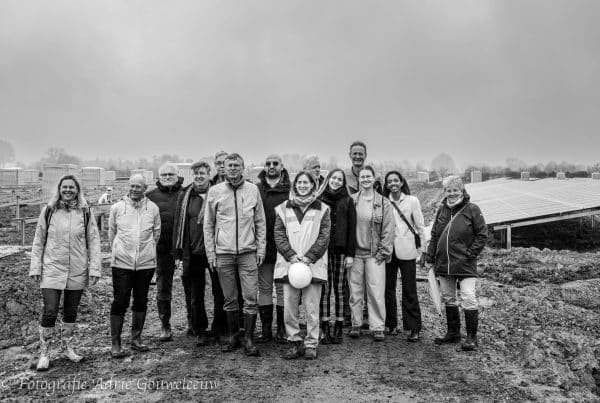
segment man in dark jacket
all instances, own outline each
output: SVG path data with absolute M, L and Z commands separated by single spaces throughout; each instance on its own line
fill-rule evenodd
M 268 342 L 272 339 L 273 301 L 272 295 L 274 268 L 277 256 L 274 235 L 274 228 L 276 216 L 275 207 L 288 200 L 291 186 L 288 172 L 283 166 L 282 158 L 278 155 L 271 155 L 266 158 L 264 169 L 258 176 L 259 182 L 257 186 L 260 192 L 263 203 L 266 219 L 266 255 L 263 263 L 258 270 L 259 298 L 259 311 L 262 327 L 262 335 L 256 342 Z M 276 283 L 277 307 L 277 341 L 282 343 L 286 342 L 286 335 L 283 314 L 283 287 L 281 283 Z
M 216 172 L 214 176 L 210 181 L 210 185 L 213 186 L 222 182 L 226 181 L 225 172 L 225 167 L 224 162 L 228 154 L 228 153 L 224 151 L 220 151 L 215 154 L 214 160 L 214 164 Z
M 157 296 L 157 305 L 161 326 L 160 341 L 168 341 L 172 340 L 172 336 L 170 323 L 171 311 L 172 287 L 175 265 L 174 258 L 172 254 L 172 243 L 174 218 L 177 201 L 181 188 L 184 179 L 178 176 L 178 168 L 169 162 L 159 168 L 159 178 L 156 184 L 156 188 L 146 193 L 146 196 L 158 206 L 161 219 L 161 233 L 157 248 L 157 267 L 156 274 Z
M 227 330 L 226 316 L 223 310 L 224 297 L 216 270 L 210 270 L 204 246 L 203 221 L 206 195 L 210 186 L 209 178 L 211 167 L 205 162 L 196 162 L 191 167 L 194 177 L 192 184 L 182 189 L 178 197 L 173 234 L 173 253 L 177 263 L 182 265 L 182 281 L 185 293 L 188 318 L 190 326 L 197 338 L 197 346 L 204 346 L 208 344 L 207 332 L 208 322 L 204 301 L 206 281 L 206 270 L 209 269 L 214 305 L 214 312 L 211 330 L 216 340 L 225 335 Z

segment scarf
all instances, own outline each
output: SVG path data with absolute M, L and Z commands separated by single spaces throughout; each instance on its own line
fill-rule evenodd
M 59 199 L 58 208 L 59 208 L 67 210 L 74 209 L 78 207 L 78 199 L 76 198 L 72 200 L 67 202 L 60 200 Z
M 333 206 L 341 199 L 348 196 L 348 192 L 347 187 L 343 185 L 336 190 L 332 190 L 329 185 L 326 185 L 322 192 L 321 196 L 323 201 L 329 206 Z
M 446 201 L 446 203 L 447 207 L 452 208 L 458 205 L 464 200 L 464 196 L 461 196 L 456 202 L 452 203 L 449 202 L 447 198 Z
M 303 196 L 293 193 L 290 197 L 290 204 L 294 207 L 299 208 L 304 211 L 309 206 L 315 201 L 317 196 L 315 192 L 312 192 L 311 194 Z

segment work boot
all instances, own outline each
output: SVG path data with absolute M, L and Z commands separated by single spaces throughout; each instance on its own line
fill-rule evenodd
M 131 342 L 131 349 L 135 351 L 141 352 L 145 352 L 149 351 L 149 346 L 142 344 L 141 338 L 141 334 L 145 323 L 146 312 L 132 312 Z
M 273 305 L 267 305 L 265 306 L 259 306 L 259 311 L 261 322 L 261 336 L 255 341 L 258 343 L 265 343 L 271 341 L 273 338 L 272 332 L 273 310 Z
M 239 332 L 238 311 L 226 311 L 227 320 L 228 324 L 228 330 L 229 334 L 227 343 L 222 344 L 221 349 L 222 352 L 230 352 L 239 347 L 240 347 Z
M 290 347 L 289 348 L 285 353 L 283 358 L 289 360 L 296 359 L 304 355 L 306 350 L 303 341 L 291 341 L 293 342 L 289 342 Z
M 72 346 L 75 323 L 63 323 L 61 331 L 61 343 L 63 351 L 65 355 L 70 361 L 75 362 L 80 362 L 83 358 L 82 356 L 75 353 Z
M 323 336 L 320 342 L 322 344 L 332 344 L 332 339 L 330 325 L 329 321 L 322 321 L 321 324 L 321 333 Z
M 187 322 L 187 328 L 186 335 L 189 336 L 194 336 L 195 334 L 194 330 L 193 329 L 191 318 L 188 315 Z
M 110 315 L 111 337 L 112 341 L 111 352 L 111 358 L 123 358 L 129 355 L 129 354 L 121 349 L 121 336 L 124 318 L 124 316 L 120 315 Z
M 241 307 L 238 312 L 238 323 L 239 333 L 239 337 L 242 338 L 245 336 L 245 320 L 243 310 Z
M 161 329 L 159 339 L 159 341 L 164 342 L 171 341 L 173 340 L 171 328 L 170 324 L 171 310 L 171 300 L 158 300 L 157 305 L 159 314 L 159 318 L 161 322 Z
M 459 310 L 458 306 L 446 306 L 447 328 L 447 334 L 442 338 L 435 338 L 434 342 L 437 344 L 455 343 L 459 343 L 461 338 L 460 331 L 460 321 Z
M 260 352 L 254 344 L 254 332 L 256 324 L 257 314 L 244 314 L 245 324 L 245 328 L 246 330 L 244 340 L 244 351 L 246 356 L 260 356 Z
M 309 360 L 313 360 L 317 358 L 317 349 L 315 348 L 309 347 L 305 349 L 304 359 Z
M 284 307 L 277 305 L 276 310 L 277 317 L 276 319 L 277 325 L 276 340 L 278 344 L 283 344 L 287 342 L 287 337 L 284 320 Z
M 343 320 L 336 320 L 334 326 L 333 334 L 332 339 L 332 344 L 341 344 L 343 341 Z
M 45 327 L 39 326 L 40 346 L 40 356 L 36 368 L 37 371 L 44 371 L 48 370 L 50 363 L 50 352 L 52 337 L 54 331 L 54 327 Z
M 478 317 L 478 310 L 464 310 L 465 318 L 467 333 L 467 338 L 466 342 L 462 344 L 461 348 L 465 351 L 474 351 L 478 345 L 477 339 Z

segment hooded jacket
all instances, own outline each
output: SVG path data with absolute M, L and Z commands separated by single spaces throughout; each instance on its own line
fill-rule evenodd
M 30 275 L 41 275 L 41 281 L 40 288 L 79 290 L 85 289 L 88 285 L 89 276 L 100 277 L 101 264 L 100 253 L 100 237 L 94 215 L 90 214 L 91 219 L 87 222 L 88 230 L 84 229 L 84 214 L 83 209 L 90 207 L 84 202 L 80 207 L 69 209 L 59 208 L 52 213 L 47 227 L 46 222 L 46 209 L 51 208 L 47 204 L 42 211 L 38 220 L 31 253 Z M 87 248 L 86 245 L 86 231 L 87 233 Z
M 161 230 L 160 239 L 157 246 L 157 253 L 171 253 L 174 221 L 177 204 L 177 199 L 181 191 L 184 179 L 178 176 L 178 180 L 175 185 L 168 187 L 161 185 L 160 180 L 157 181 L 156 188 L 151 190 L 146 193 L 146 197 L 159 207 L 161 223 Z
M 488 239 L 487 227 L 483 216 L 478 206 L 470 202 L 470 196 L 465 192 L 461 203 L 451 208 L 446 205 L 446 198 L 442 201 L 435 218 L 431 232 L 431 238 L 428 248 L 426 261 L 435 265 L 435 274 L 443 276 L 470 277 L 477 277 L 477 257 L 483 249 Z
M 275 238 L 274 231 L 276 216 L 275 208 L 289 198 L 291 185 L 288 171 L 284 167 L 281 172 L 281 177 L 278 183 L 272 188 L 266 180 L 266 171 L 261 171 L 258 176 L 259 182 L 257 185 L 262 199 L 266 221 L 266 248 L 265 263 L 275 263 L 277 256 L 277 249 L 275 243 Z

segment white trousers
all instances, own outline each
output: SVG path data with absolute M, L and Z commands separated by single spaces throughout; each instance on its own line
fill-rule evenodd
M 364 293 L 365 287 L 366 289 L 369 327 L 371 331 L 383 331 L 385 320 L 385 282 L 386 278 L 385 263 L 377 264 L 374 257 L 355 257 L 353 265 L 348 274 L 350 293 L 349 301 L 351 312 L 352 326 L 361 327 L 363 319 Z
M 299 319 L 300 321 L 299 309 L 300 295 L 301 293 L 302 303 L 306 310 L 307 316 L 307 333 L 303 344 L 308 348 L 317 348 L 319 339 L 319 313 L 321 292 L 322 284 L 312 284 L 300 290 L 293 287 L 288 283 L 283 283 L 284 309 L 284 320 L 288 341 L 302 341 L 300 334 Z
M 478 301 L 476 295 L 476 289 L 477 277 L 469 277 L 465 278 L 461 277 L 443 276 L 438 276 L 443 303 L 448 306 L 456 306 L 460 305 L 464 310 L 474 310 L 478 309 Z M 457 282 L 460 284 L 460 289 L 457 290 Z M 460 302 L 457 297 L 457 291 L 460 298 Z

